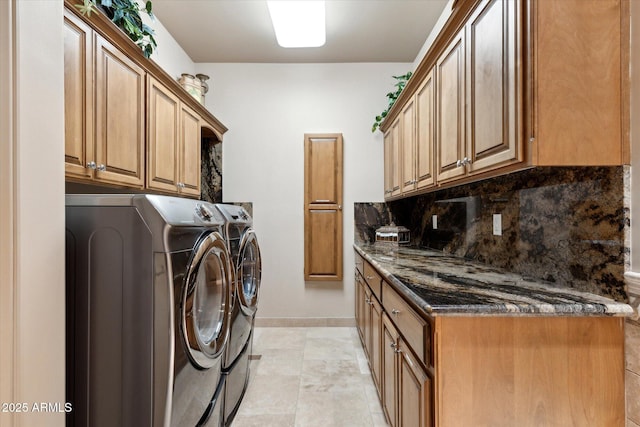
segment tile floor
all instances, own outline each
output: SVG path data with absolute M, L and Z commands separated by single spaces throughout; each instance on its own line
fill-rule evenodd
M 231 427 L 316 427 L 387 426 L 377 394 L 356 329 L 343 327 L 303 327 L 299 328 L 269 327 L 259 327 L 254 330 L 253 354 L 261 359 L 251 361 L 251 379 L 243 401 Z

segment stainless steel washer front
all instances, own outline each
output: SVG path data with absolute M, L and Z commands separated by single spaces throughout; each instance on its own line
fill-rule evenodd
M 231 294 L 231 285 L 233 281 L 233 274 L 231 262 L 222 237 L 218 232 L 209 233 L 199 244 L 188 267 L 182 301 L 181 311 L 182 317 L 182 331 L 185 338 L 189 356 L 194 363 L 201 368 L 209 368 L 215 365 L 216 360 L 224 349 L 228 337 Z

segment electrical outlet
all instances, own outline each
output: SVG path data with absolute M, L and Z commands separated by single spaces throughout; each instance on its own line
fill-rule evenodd
M 493 235 L 500 236 L 502 235 L 502 215 L 500 214 L 493 214 Z
M 438 228 L 438 219 L 437 215 L 432 215 L 432 227 L 434 230 Z

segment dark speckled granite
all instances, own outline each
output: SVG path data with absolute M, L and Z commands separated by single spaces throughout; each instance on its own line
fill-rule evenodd
M 222 143 L 217 143 L 213 140 L 203 138 L 202 145 L 201 176 L 201 199 L 211 203 L 221 203 L 223 199 L 222 194 Z
M 627 301 L 623 276 L 625 252 L 624 237 L 625 228 L 629 226 L 629 216 L 623 201 L 624 189 L 623 167 L 586 167 L 574 168 L 537 168 L 388 203 L 388 208 L 395 223 L 410 228 L 414 245 L 438 250 L 529 277 L 546 281 L 560 287 L 568 287 L 609 297 L 619 301 Z M 492 232 L 493 214 L 502 214 L 503 236 L 494 236 Z M 432 228 L 432 215 L 438 215 L 438 230 Z
M 355 222 L 354 233 L 354 241 L 357 243 L 373 243 L 375 240 L 375 231 L 382 226 L 390 224 L 391 220 L 390 213 L 385 203 L 354 203 L 354 218 Z
M 392 248 L 371 244 L 361 243 L 353 246 L 396 289 L 428 314 L 436 316 L 450 315 L 553 316 L 583 316 L 588 315 L 629 316 L 635 313 L 629 305 L 596 295 L 568 288 L 561 288 L 550 283 L 526 277 L 438 251 L 404 247 Z

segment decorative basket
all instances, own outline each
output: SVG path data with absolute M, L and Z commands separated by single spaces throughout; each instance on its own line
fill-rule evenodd
M 409 244 L 410 242 L 410 231 L 405 227 L 401 226 L 397 226 L 393 223 L 389 224 L 391 225 L 381 227 L 376 230 L 375 239 L 375 244 L 380 244 L 393 245 L 395 246 Z

